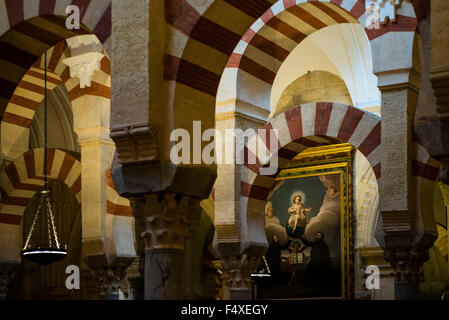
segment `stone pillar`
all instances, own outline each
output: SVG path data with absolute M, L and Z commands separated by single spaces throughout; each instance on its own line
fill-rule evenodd
M 177 195 L 174 193 L 167 192 L 160 194 L 152 194 L 137 198 L 131 198 L 131 203 L 136 219 L 145 218 L 145 231 L 141 234 L 145 241 L 145 300 L 162 299 L 182 299 L 184 268 L 184 255 L 185 241 L 188 234 L 188 218 L 193 214 L 200 212 L 201 208 L 198 200 L 189 197 Z
M 410 236 L 406 235 L 385 236 L 386 246 L 385 259 L 390 262 L 394 270 L 393 272 L 395 279 L 395 300 L 415 300 L 420 298 L 419 287 L 419 283 L 421 279 L 421 267 L 425 261 L 429 258 L 428 254 L 429 246 L 416 247 L 411 245 Z
M 144 280 L 145 258 L 144 254 L 135 259 L 131 265 L 128 269 L 127 273 L 127 277 L 129 292 L 129 300 L 144 300 Z
M 15 263 L 0 263 L 0 300 L 7 300 L 8 296 L 8 292 L 11 285 L 13 281 L 14 281 L 19 270 L 19 264 Z
M 134 257 L 124 258 L 118 257 L 111 259 L 103 255 L 97 256 L 88 256 L 84 258 L 87 266 L 91 272 L 87 275 L 88 299 L 111 300 L 119 300 L 119 291 L 121 283 L 126 277 L 126 271 L 134 259 Z
M 433 143 L 439 146 L 438 154 L 431 154 L 436 158 L 443 163 L 444 167 L 440 178 L 444 183 L 449 184 L 449 92 L 449 62 L 446 55 L 449 51 L 449 37 L 447 30 L 449 23 L 447 17 L 449 13 L 449 2 L 442 0 L 432 0 L 430 5 L 431 15 L 431 39 L 430 62 L 430 79 L 432 84 L 436 105 L 437 118 L 439 122 L 440 132 L 438 136 L 439 143 Z
M 380 207 L 385 235 L 385 258 L 393 267 L 395 271 L 395 299 L 414 299 L 418 297 L 419 268 L 425 260 L 425 252 L 432 246 L 427 243 L 429 238 L 424 229 L 419 227 L 419 223 L 423 218 L 424 213 L 414 204 L 417 188 L 412 175 L 413 149 L 413 119 L 415 114 L 418 95 L 420 75 L 418 71 L 412 68 L 408 70 L 391 70 L 386 74 L 378 73 L 379 83 L 379 88 L 382 94 L 382 147 L 381 170 Z
M 255 257 L 250 257 L 245 254 L 241 256 L 231 256 L 222 258 L 221 261 L 223 268 L 222 274 L 223 288 L 223 300 L 252 300 L 252 284 L 251 273 L 255 272 L 259 264 L 259 259 Z
M 133 0 L 112 0 L 112 16 L 113 26 L 111 36 L 113 42 L 111 67 L 113 75 L 111 79 L 111 136 L 117 148 L 111 173 L 117 192 L 122 196 L 130 199 L 135 219 L 144 219 L 145 227 L 142 233 L 145 243 L 145 299 L 179 299 L 182 295 L 184 244 L 185 239 L 188 234 L 188 212 L 199 210 L 199 200 L 208 198 L 216 176 L 214 168 L 178 166 L 171 162 L 170 153 L 173 144 L 170 140 L 171 131 L 176 128 L 174 121 L 174 107 L 167 94 L 167 83 L 164 79 L 164 65 L 168 32 L 165 16 L 165 6 L 163 1 Z
M 98 280 L 99 290 L 99 300 L 119 300 L 119 292 L 120 284 L 126 276 L 126 267 L 119 266 L 115 267 L 109 266 L 102 267 L 93 267 L 92 270 L 93 276 Z
M 83 294 L 82 295 L 84 300 L 98 300 L 100 299 L 99 292 L 100 288 L 98 279 L 94 276 L 93 271 L 86 267 L 85 269 L 81 270 L 81 289 L 83 290 Z

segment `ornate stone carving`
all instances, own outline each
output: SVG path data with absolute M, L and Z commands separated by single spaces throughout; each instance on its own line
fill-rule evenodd
M 251 279 L 251 273 L 255 271 L 259 264 L 259 257 L 249 257 L 245 254 L 241 256 L 234 256 L 226 257 L 221 259 L 221 263 L 223 267 L 222 280 L 225 285 L 230 287 L 231 290 L 244 290 L 251 291 L 252 280 Z
M 425 261 L 429 259 L 428 251 L 435 239 L 434 237 L 429 236 L 425 236 L 419 244 L 413 244 L 413 237 L 408 233 L 387 234 L 385 237 L 386 246 L 385 251 L 385 260 L 390 262 L 394 269 L 395 283 L 419 283 L 421 276 L 420 268 Z
M 387 24 L 388 19 L 392 22 L 396 22 L 396 12 L 397 8 L 401 6 L 402 0 L 366 0 L 365 6 L 366 4 L 367 13 L 373 13 L 377 15 L 379 19 L 382 24 Z
M 120 287 L 121 282 L 126 276 L 126 268 L 120 266 L 118 267 L 106 266 L 108 267 L 97 267 L 92 269 L 93 276 L 98 279 L 99 283 L 99 294 L 103 296 L 108 295 L 118 295 L 118 291 Z
M 95 72 L 100 70 L 101 63 L 100 63 L 104 56 L 102 53 L 92 52 L 81 55 L 68 58 L 63 61 L 66 65 L 70 67 L 70 76 L 79 78 L 80 82 L 80 88 L 91 87 L 91 79 Z
M 141 162 L 154 161 L 159 159 L 159 148 L 157 131 L 152 125 L 146 124 L 136 124 L 123 127 L 111 128 L 110 137 L 114 140 L 117 150 L 118 159 L 119 163 L 125 165 L 130 163 Z
M 161 195 L 152 194 L 137 198 L 131 198 L 131 204 L 135 218 L 138 219 L 145 218 L 145 230 L 141 235 L 145 241 L 145 250 L 158 249 L 175 249 L 184 250 L 184 244 L 185 240 L 188 235 L 188 220 L 190 216 L 200 210 L 199 201 L 185 196 L 178 196 L 174 193 L 165 193 Z
M 80 88 L 91 87 L 91 79 L 95 71 L 100 70 L 101 65 L 101 61 L 105 56 L 102 52 L 102 46 L 96 35 L 83 35 L 66 40 L 71 50 L 71 57 L 64 60 L 63 63 L 70 67 L 70 73 L 71 77 L 78 77 L 80 80 Z

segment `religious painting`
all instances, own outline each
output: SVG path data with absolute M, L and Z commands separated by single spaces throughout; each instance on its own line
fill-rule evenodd
M 272 191 L 266 204 L 266 233 L 269 246 L 260 267 L 271 276 L 257 282 L 257 296 L 262 299 L 309 298 L 333 298 L 348 299 L 351 294 L 351 267 L 352 237 L 351 214 L 352 188 L 351 184 L 352 172 L 349 151 L 347 161 L 335 162 L 327 158 L 312 165 L 298 165 L 282 170 L 276 179 L 277 183 Z

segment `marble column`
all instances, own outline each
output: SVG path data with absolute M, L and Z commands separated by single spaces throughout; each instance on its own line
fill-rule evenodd
M 401 70 L 391 70 L 388 75 L 378 75 L 382 97 L 382 145 L 381 172 L 382 178 L 380 192 L 380 207 L 385 235 L 385 260 L 391 263 L 395 273 L 395 299 L 415 299 L 419 297 L 419 268 L 426 260 L 426 252 L 432 245 L 434 239 L 428 225 L 421 225 L 425 214 L 414 202 L 416 197 L 416 186 L 412 175 L 414 150 L 413 145 L 413 118 L 415 114 L 418 96 L 420 73 L 413 68 L 407 71 Z
M 143 254 L 136 258 L 128 269 L 127 273 L 127 277 L 129 292 L 129 300 L 144 300 L 144 279 L 145 259 L 145 255 Z
M 184 257 L 185 241 L 188 235 L 188 219 L 191 214 L 201 210 L 198 200 L 168 192 L 158 194 L 154 194 L 131 198 L 131 203 L 136 219 L 141 218 L 145 218 L 145 231 L 141 233 L 145 241 L 145 300 L 174 299 L 181 299 L 183 291 Z

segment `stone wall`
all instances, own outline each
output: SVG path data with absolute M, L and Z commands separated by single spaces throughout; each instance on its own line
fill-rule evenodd
M 275 116 L 285 111 L 291 107 L 297 105 L 320 101 L 325 102 L 333 102 L 348 105 L 352 105 L 353 103 L 351 97 L 344 81 L 339 77 L 329 72 L 317 70 L 302 76 L 290 84 L 283 92 L 276 107 L 276 111 Z

